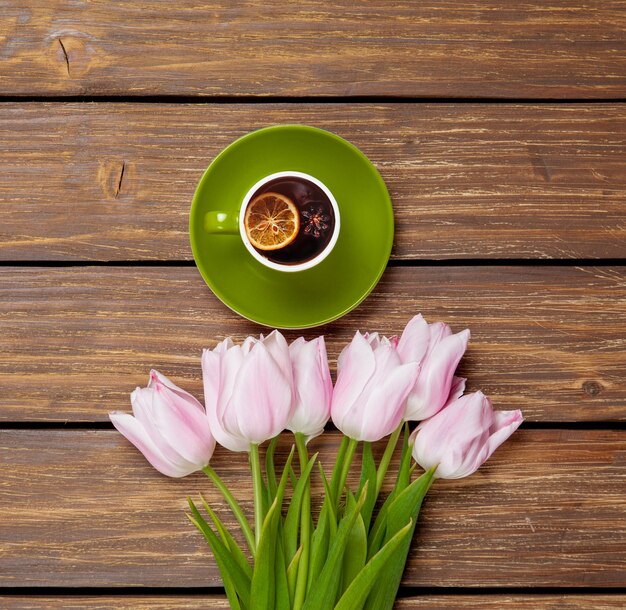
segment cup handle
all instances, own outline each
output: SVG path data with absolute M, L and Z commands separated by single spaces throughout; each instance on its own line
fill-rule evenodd
M 239 220 L 237 214 L 219 211 L 210 211 L 205 214 L 204 221 L 204 228 L 207 233 L 214 234 L 219 234 L 234 235 L 239 234 Z

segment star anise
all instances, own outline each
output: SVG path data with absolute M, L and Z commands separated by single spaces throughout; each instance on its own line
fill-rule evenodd
M 325 212 L 323 206 L 310 206 L 301 213 L 303 220 L 305 234 L 313 236 L 315 238 L 319 238 L 330 228 L 330 216 Z

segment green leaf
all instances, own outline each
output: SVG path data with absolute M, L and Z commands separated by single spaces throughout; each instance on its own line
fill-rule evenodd
M 295 488 L 297 484 L 298 480 L 296 473 L 292 466 L 290 466 L 289 473 L 289 477 L 292 487 Z
M 284 551 L 282 543 L 282 536 L 280 530 L 280 519 L 278 525 L 278 533 L 275 539 L 276 548 L 275 557 L 276 582 L 275 589 L 275 606 L 276 610 L 290 610 L 291 604 Z
M 202 494 L 199 494 L 205 509 L 211 518 L 217 529 L 224 543 L 234 558 L 242 569 L 248 576 L 251 580 L 252 576 L 252 569 L 247 558 L 240 547 L 230 533 L 216 514 L 208 504 Z
M 404 431 L 401 459 L 396 484 L 394 490 L 396 493 L 403 490 L 408 486 L 410 482 L 411 464 L 413 443 L 410 442 L 410 430 L 407 422 Z
M 334 470 L 330 483 L 330 486 L 333 491 L 335 503 L 334 504 L 336 513 L 340 513 L 340 504 L 342 496 L 346 487 L 346 483 L 354 456 L 356 450 L 358 445 L 358 441 L 349 437 L 346 449 L 338 478 L 335 480 L 336 474 Z
M 318 521 L 317 526 L 312 536 L 311 545 L 311 554 L 309 566 L 309 573 L 307 585 L 307 594 L 310 590 L 312 585 L 316 583 L 326 561 L 330 540 L 335 538 L 337 530 L 337 517 L 334 508 L 333 495 L 321 462 L 317 462 L 325 491 L 325 495 Z
M 230 583 L 228 589 L 234 597 L 229 597 L 230 604 L 236 607 L 238 606 L 237 595 L 241 601 L 241 605 L 245 608 L 249 608 L 250 604 L 251 586 L 250 580 L 234 559 L 224 544 L 204 519 L 195 506 L 190 497 L 188 500 L 192 514 L 187 516 L 190 520 L 200 531 L 204 536 L 208 543 L 214 556 L 226 588 L 226 582 Z
M 370 558 L 380 550 L 385 539 L 387 511 L 397 496 L 409 485 L 412 471 L 411 461 L 412 445 L 409 441 L 410 437 L 410 431 L 407 423 L 405 429 L 402 448 L 400 465 L 394 487 L 381 507 L 376 518 L 374 523 L 369 532 L 368 539 L 368 558 Z
M 298 546 L 298 538 L 299 526 L 301 519 L 301 511 L 304 494 L 308 486 L 312 468 L 318 456 L 317 453 L 311 457 L 302 473 L 294 490 L 287 513 L 284 526 L 285 556 L 289 563 L 295 554 Z
M 275 606 L 276 581 L 275 566 L 277 520 L 275 517 L 279 511 L 278 496 L 272 504 L 265 518 L 260 537 L 256 555 L 251 587 L 251 597 L 254 603 L 254 610 L 274 610 Z
M 334 607 L 341 578 L 341 567 L 350 533 L 365 501 L 367 493 L 367 483 L 360 495 L 359 499 L 351 509 L 347 510 L 338 527 L 336 536 L 332 540 L 326 561 L 319 577 L 311 589 L 304 606 L 302 610 L 327 610 Z
M 240 601 L 233 583 L 230 577 L 222 578 L 223 582 L 225 591 L 231 610 L 242 610 L 242 607 Z
M 256 546 L 254 534 L 247 519 L 238 503 L 227 487 L 209 463 L 202 470 L 213 483 L 221 493 L 227 502 L 240 525 L 245 538 L 252 555 L 255 553 Z
M 301 556 L 302 556 L 302 546 L 300 546 L 296 552 L 292 560 L 287 569 L 287 578 L 289 590 L 290 603 L 293 607 L 298 573 L 298 568 Z
M 400 424 L 390 435 L 386 446 L 377 469 L 376 478 L 375 496 L 378 497 L 382 488 L 386 474 L 397 445 L 397 442 L 403 428 L 403 424 Z
M 279 504 L 281 508 L 279 508 L 278 515 L 280 515 L 280 511 L 282 507 L 282 503 L 286 487 L 287 481 L 289 477 L 291 472 L 293 472 L 292 467 L 292 462 L 294 455 L 295 449 L 295 445 L 292 445 L 290 452 L 286 461 L 276 493 L 275 499 L 278 499 Z
M 293 599 L 293 610 L 301 610 L 305 600 L 309 573 L 309 565 L 311 545 L 311 534 L 313 527 L 311 512 L 311 488 L 310 484 L 311 472 L 309 469 L 306 480 L 300 504 L 300 528 L 299 541 L 301 549 L 301 558 L 299 564 L 295 592 Z M 300 467 L 301 479 L 303 474 L 307 469 L 309 458 L 306 443 L 306 437 L 301 433 L 295 433 L 295 439 L 300 461 Z
M 387 519 L 387 530 L 385 538 L 387 541 L 399 531 L 409 519 L 416 521 L 422 502 L 432 483 L 435 469 L 431 468 L 430 470 L 424 473 L 397 496 L 389 507 Z
M 311 590 L 312 586 L 316 584 L 327 557 L 329 542 L 329 523 L 330 519 L 329 514 L 330 501 L 327 496 L 324 500 L 317 525 L 311 539 L 311 551 L 307 584 L 307 593 Z M 336 529 L 336 521 L 334 524 Z
M 331 477 L 330 482 L 330 486 L 331 494 L 329 499 L 335 507 L 337 504 L 337 496 L 343 491 L 338 488 L 340 484 L 341 473 L 343 466 L 346 452 L 348 448 L 349 440 L 348 436 L 342 436 L 342 438 Z
M 279 438 L 279 435 L 273 438 L 272 438 L 268 445 L 266 452 L 266 473 L 268 497 L 268 505 L 271 505 L 275 497 L 277 488 L 274 457 Z
M 359 486 L 359 494 L 367 482 L 368 484 L 368 494 L 361 512 L 362 517 L 366 531 L 369 529 L 372 513 L 377 499 L 376 491 L 377 481 L 377 470 L 372 451 L 372 444 L 364 441 L 362 451 L 362 459 L 361 476 Z
M 270 507 L 264 520 L 255 557 L 255 562 L 251 586 L 251 597 L 254 602 L 254 610 L 276 610 L 276 595 L 279 588 L 276 584 L 276 556 L 278 536 L 278 526 L 281 512 L 282 504 L 295 447 L 292 448 L 284 468 L 274 501 Z
M 386 522 L 388 510 L 395 498 L 393 491 L 386 499 L 380 509 L 368 536 L 368 559 L 372 557 L 381 549 L 385 538 L 386 528 Z
M 422 502 L 433 481 L 435 468 L 432 468 L 412 483 L 393 500 L 387 511 L 385 541 L 391 540 L 404 526 L 410 519 L 412 522 L 411 535 L 398 547 L 388 562 L 380 579 L 380 585 L 371 594 L 365 606 L 366 610 L 392 610 L 395 598 L 403 573 Z
M 408 539 L 410 540 L 410 534 L 413 530 L 413 522 L 409 520 L 409 523 L 387 542 L 383 547 L 365 566 L 355 577 L 351 584 L 340 599 L 334 610 L 361 610 L 367 598 L 375 584 L 380 581 L 380 576 L 390 559 L 399 547 Z
M 394 606 L 397 593 L 405 566 L 411 543 L 417 522 L 412 521 L 410 525 L 408 537 L 404 538 L 388 559 L 379 575 L 378 585 L 375 589 L 371 591 L 363 610 L 392 610 Z M 393 536 L 391 540 L 396 539 Z
M 367 535 L 365 526 L 362 515 L 367 499 L 350 532 L 342 564 L 342 585 L 341 592 L 345 591 L 356 576 L 363 568 L 366 562 L 367 556 Z M 356 503 L 354 496 L 350 491 L 347 498 L 347 510 L 353 510 Z M 375 481 L 371 483 L 366 482 L 369 491 L 371 484 L 375 485 Z
M 329 532 L 331 539 L 336 535 L 337 527 L 337 517 L 332 499 L 332 493 L 329 482 L 325 475 L 321 462 L 318 463 L 320 474 L 325 491 L 325 497 L 324 504 L 327 508 L 329 521 Z

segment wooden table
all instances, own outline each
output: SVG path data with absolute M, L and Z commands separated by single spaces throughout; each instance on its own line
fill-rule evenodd
M 393 257 L 379 287 L 355 312 L 324 328 L 332 360 L 356 328 L 396 334 L 414 313 L 472 330 L 472 343 L 461 366 L 471 389 L 484 389 L 499 408 L 523 408 L 524 427 L 476 475 L 462 481 L 438 484 L 427 501 L 402 587 L 402 609 L 618 609 L 626 606 L 626 178 L 626 4 L 623 0 L 423 2 L 377 0 L 273 2 L 210 2 L 7 0 L 0 9 L 0 516 L 1 608 L 199 609 L 227 607 L 215 564 L 185 516 L 186 496 L 213 492 L 201 474 L 179 481 L 158 476 L 108 422 L 107 411 L 129 408 L 128 394 L 154 366 L 201 396 L 199 350 L 230 334 L 238 339 L 262 329 L 230 312 L 207 289 L 193 264 L 187 233 L 189 203 L 201 172 L 224 146 L 247 131 L 270 124 L 296 122 L 327 128 L 357 144 L 378 167 L 393 197 L 397 227 Z M 247 511 L 252 503 L 244 461 L 217 450 L 214 465 L 235 488 Z M 336 448 L 337 434 L 330 431 L 314 443 L 327 460 Z

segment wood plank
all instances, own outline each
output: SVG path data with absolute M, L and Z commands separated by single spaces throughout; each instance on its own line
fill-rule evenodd
M 463 610 L 468 609 L 495 610 L 622 610 L 626 604 L 626 596 L 618 595 L 478 595 L 421 596 L 401 599 L 396 604 L 396 609 Z M 66 610 L 107 610 L 111 609 L 124 610 L 219 610 L 229 608 L 226 599 L 214 596 L 198 595 L 175 596 L 167 595 L 158 596 L 136 595 L 129 597 L 117 596 L 83 596 L 61 597 L 37 596 L 8 596 L 0 597 L 0 605 L 8 610 L 62 609 Z
M 188 213 L 195 186 L 209 162 L 234 139 L 256 128 L 279 123 L 306 123 L 329 129 L 358 145 L 378 167 L 390 190 L 396 213 L 395 259 L 624 257 L 626 253 L 626 107 L 618 104 L 571 105 L 407 104 L 386 105 L 308 104 L 257 105 L 81 104 L 1 104 L 0 109 L 0 211 L 0 260 L 190 260 Z
M 463 596 L 459 595 L 449 596 L 428 596 L 403 599 L 396 604 L 397 609 L 458 610 L 472 609 L 478 610 L 602 610 L 623 609 L 626 602 L 626 596 L 614 595 L 534 595 L 481 595 Z
M 614 595 L 534 595 L 514 595 L 430 596 L 410 598 L 399 601 L 395 606 L 399 609 L 460 610 L 470 609 L 481 610 L 602 610 L 623 609 L 626 604 L 626 596 Z
M 214 586 L 220 582 L 205 544 L 185 517 L 186 497 L 206 493 L 222 518 L 233 521 L 201 473 L 183 480 L 169 479 L 153 471 L 142 457 L 117 431 L 39 430 L 5 430 L 0 432 L 1 493 L 0 500 L 0 584 L 15 586 Z M 457 481 L 438 481 L 426 501 L 404 583 L 411 586 L 492 587 L 541 586 L 616 587 L 626 585 L 623 567 L 626 559 L 626 512 L 625 479 L 626 439 L 622 431 L 576 430 L 519 430 L 475 476 Z M 251 507 L 251 491 L 246 457 L 219 449 L 211 462 L 249 514 Z M 339 443 L 339 434 L 330 432 L 311 443 L 314 451 L 320 450 L 323 463 L 329 463 Z M 286 435 L 279 454 L 284 459 L 288 441 Z M 314 497 L 319 501 L 319 486 L 316 478 Z
M 201 4 L 188 0 L 166 5 L 156 0 L 121 4 L 108 0 L 79 4 L 56 0 L 45 2 L 8 0 L 3 8 L 0 92 L 5 95 L 131 95 L 154 94 L 223 95 L 341 95 L 551 97 L 617 97 L 626 94 L 626 20 L 623 0 L 590 0 L 583 5 L 571 0 L 547 5 L 539 0 L 516 2 L 506 0 L 427 2 L 360 0 L 330 6 L 321 0 L 303 0 L 297 4 L 256 0 L 235 5 L 227 0 Z
M 61 609 L 66 610 L 107 610 L 111 609 L 126 610 L 228 610 L 230 607 L 225 597 L 201 595 L 175 596 L 165 594 L 157 596 L 135 595 L 126 597 L 121 595 L 109 596 L 104 595 L 90 596 L 55 597 L 45 596 L 24 596 L 0 597 L 0 605 L 7 610 Z
M 469 377 L 469 389 L 482 389 L 492 396 L 498 408 L 521 408 L 530 421 L 601 421 L 626 419 L 626 348 L 626 285 L 624 268 L 522 267 L 404 267 L 388 269 L 377 289 L 359 308 L 338 322 L 305 332 L 307 337 L 325 334 L 332 362 L 357 329 L 398 334 L 412 315 L 421 311 L 429 320 L 447 320 L 456 331 L 469 326 L 473 336 L 459 372 Z M 200 350 L 229 335 L 239 339 L 263 329 L 231 312 L 212 295 L 195 268 L 153 267 L 7 268 L 0 269 L 0 419 L 7 421 L 106 421 L 108 411 L 128 408 L 128 393 L 138 385 L 145 385 L 150 367 L 160 370 L 201 398 Z M 289 340 L 304 333 L 286 332 Z

